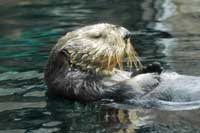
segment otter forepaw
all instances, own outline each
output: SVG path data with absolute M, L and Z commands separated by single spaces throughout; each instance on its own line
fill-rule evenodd
M 159 62 L 154 62 L 151 64 L 146 65 L 148 66 L 143 67 L 142 72 L 143 73 L 156 73 L 160 74 L 163 70 L 163 68 Z
M 163 68 L 159 62 L 154 62 L 150 64 L 149 63 L 146 67 L 145 65 L 142 69 L 137 70 L 132 73 L 131 77 L 133 77 L 139 74 L 150 73 L 156 73 L 160 74 L 163 70 Z

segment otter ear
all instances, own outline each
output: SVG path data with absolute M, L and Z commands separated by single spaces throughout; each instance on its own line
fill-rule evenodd
M 70 54 L 67 49 L 62 49 L 59 53 L 60 56 L 58 57 L 66 58 L 63 60 L 68 61 L 69 64 L 70 62 Z
M 70 54 L 68 50 L 67 49 L 63 49 L 58 53 L 65 55 L 66 56 L 70 56 Z

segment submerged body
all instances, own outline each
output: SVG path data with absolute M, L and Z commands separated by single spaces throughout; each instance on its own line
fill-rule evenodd
M 157 100 L 185 102 L 193 100 L 198 100 L 199 92 L 198 86 L 196 91 L 191 93 L 189 88 L 185 88 L 184 93 L 180 87 L 170 86 L 177 82 L 184 82 L 192 77 L 186 76 L 184 78 L 168 79 L 168 74 L 164 73 L 160 74 L 162 70 L 159 64 L 151 64 L 146 67 L 142 66 L 132 45 L 130 42 L 130 32 L 126 29 L 119 26 L 108 24 L 98 24 L 96 25 L 87 26 L 68 33 L 60 39 L 51 51 L 45 70 L 45 80 L 48 87 L 48 93 L 54 96 L 58 96 L 73 100 L 88 101 L 94 101 L 104 99 L 112 99 L 116 101 L 125 101 L 130 100 L 134 101 L 151 100 Z M 124 59 L 128 59 L 128 66 L 132 69 L 138 70 L 134 73 L 123 70 Z

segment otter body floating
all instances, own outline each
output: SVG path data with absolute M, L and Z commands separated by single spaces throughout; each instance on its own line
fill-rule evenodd
M 199 89 L 200 78 L 180 75 L 180 77 L 174 79 L 177 75 L 165 73 L 160 74 L 162 70 L 160 64 L 154 63 L 146 66 L 142 66 L 130 41 L 130 32 L 126 29 L 122 27 L 110 24 L 103 23 L 89 26 L 86 26 L 68 33 L 59 39 L 57 43 L 51 51 L 49 57 L 45 70 L 45 81 L 47 85 L 49 95 L 62 97 L 73 100 L 88 101 L 94 101 L 104 99 L 112 99 L 116 101 L 130 101 L 129 103 L 133 104 L 133 102 L 142 104 L 146 104 L 154 106 L 164 107 L 175 106 L 179 108 L 179 102 L 181 107 L 184 105 L 192 107 L 195 102 L 195 108 L 200 106 L 198 100 L 200 100 L 200 87 Z M 128 66 L 135 71 L 133 72 L 123 71 L 123 59 L 128 59 Z M 176 105 L 172 103 L 176 101 Z

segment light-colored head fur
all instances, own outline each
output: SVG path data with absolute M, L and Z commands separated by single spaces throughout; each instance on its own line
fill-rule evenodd
M 69 56 L 71 64 L 83 70 L 90 70 L 94 71 L 98 73 L 104 71 L 112 72 L 111 71 L 118 65 L 122 70 L 123 68 L 123 61 L 125 57 L 127 57 L 129 66 L 131 69 L 134 65 L 136 69 L 137 68 L 143 67 L 142 66 L 132 45 L 130 41 L 130 38 L 126 38 L 124 37 L 126 33 L 126 32 L 130 32 L 128 30 L 122 27 L 114 25 L 103 23 L 102 24 L 98 24 L 84 27 L 74 31 L 68 33 L 60 39 L 54 49 L 61 51 L 63 50 L 67 52 Z

